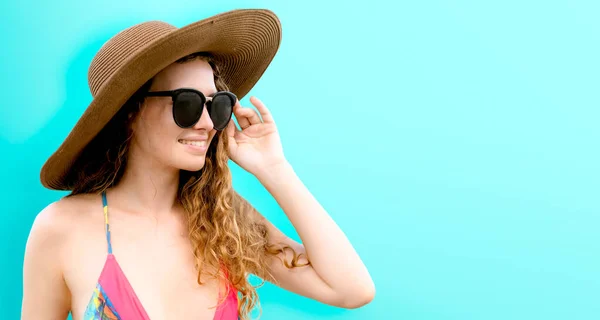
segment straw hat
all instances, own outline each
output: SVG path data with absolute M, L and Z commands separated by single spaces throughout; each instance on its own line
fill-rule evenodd
M 70 190 L 72 183 L 67 178 L 71 167 L 86 146 L 102 129 L 132 95 L 145 83 L 163 69 L 180 58 L 196 52 L 210 52 L 219 66 L 222 77 L 230 90 L 240 99 L 247 94 L 260 78 L 271 62 L 279 47 L 281 39 L 281 28 L 280 21 L 274 13 L 268 10 L 250 9 L 238 9 L 215 15 L 179 28 L 161 21 L 151 21 L 138 24 L 121 31 L 104 44 L 92 60 L 88 73 L 88 80 L 93 99 L 70 133 L 56 151 L 51 155 L 42 168 L 40 177 L 43 187 L 58 190 Z

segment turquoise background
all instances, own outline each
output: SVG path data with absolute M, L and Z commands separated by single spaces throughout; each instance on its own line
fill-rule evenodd
M 305 182 L 347 234 L 368 266 L 378 289 L 375 301 L 363 308 L 349 311 L 326 306 L 268 285 L 260 289 L 264 319 L 421 319 L 425 320 L 600 319 L 600 253 L 599 148 L 600 2 L 588 1 L 335 1 L 94 1 L 6 1 L 0 3 L 1 67 L 0 149 L 2 154 L 0 197 L 3 206 L 0 230 L 0 313 L 3 319 L 18 319 L 20 313 L 23 251 L 34 215 L 65 193 L 45 190 L 39 182 L 39 170 L 47 157 L 56 149 L 91 99 L 87 84 L 87 66 L 102 43 L 122 28 L 149 19 L 161 19 L 178 26 L 233 8 L 268 7 L 281 17 L 284 33 L 280 52 L 253 92 L 270 107 L 279 126 L 287 156 Z M 234 185 L 274 223 L 295 238 L 291 226 L 274 201 L 253 177 L 234 166 Z

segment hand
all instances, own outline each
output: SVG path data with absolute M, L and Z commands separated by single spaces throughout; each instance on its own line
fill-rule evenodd
M 250 101 L 256 108 L 258 112 L 251 108 L 247 107 L 242 107 L 238 99 L 233 109 L 233 112 L 241 129 L 240 131 L 232 120 L 227 126 L 228 147 L 229 157 L 238 165 L 255 176 L 274 166 L 287 163 L 286 161 L 277 128 L 271 114 L 264 104 L 257 97 L 251 97 Z

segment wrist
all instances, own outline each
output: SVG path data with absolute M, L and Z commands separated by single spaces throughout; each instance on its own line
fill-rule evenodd
M 286 160 L 282 160 L 282 161 L 271 164 L 263 167 L 258 170 L 255 175 L 259 181 L 261 181 L 263 184 L 282 179 L 284 179 L 295 174 L 293 168 L 290 163 Z

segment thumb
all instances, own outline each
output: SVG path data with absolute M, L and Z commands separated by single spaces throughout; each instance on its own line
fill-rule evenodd
M 236 130 L 237 129 L 233 120 L 234 119 L 230 120 L 226 128 L 226 133 L 229 138 L 234 137 Z

